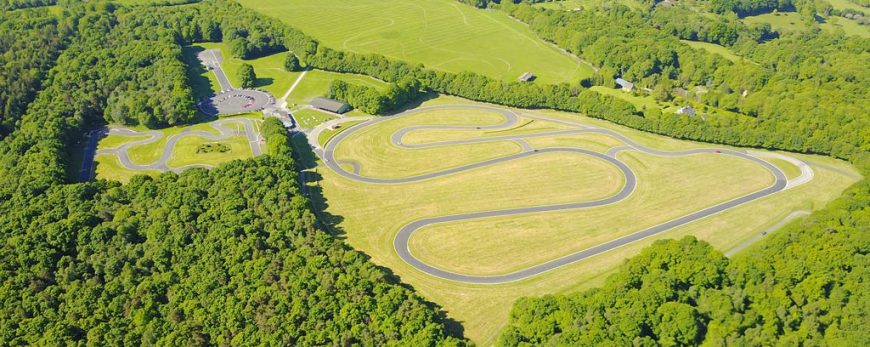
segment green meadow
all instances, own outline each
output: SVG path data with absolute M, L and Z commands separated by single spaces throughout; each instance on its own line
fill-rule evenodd
M 362 53 L 376 53 L 413 63 L 422 63 L 427 67 L 450 72 L 472 71 L 503 80 L 514 80 L 526 71 L 533 72 L 541 83 L 576 82 L 592 73 L 591 68 L 540 39 L 525 25 L 498 11 L 482 11 L 452 0 L 413 1 L 409 0 L 364 0 L 352 1 L 330 0 L 240 0 L 241 4 L 283 21 L 316 38 L 328 46 L 340 50 Z

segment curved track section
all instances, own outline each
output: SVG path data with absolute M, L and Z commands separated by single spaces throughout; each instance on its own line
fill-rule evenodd
M 326 166 L 341 176 L 360 182 L 379 184 L 396 184 L 416 182 L 453 174 L 545 153 L 574 153 L 604 160 L 617 167 L 625 176 L 625 183 L 619 192 L 607 198 L 591 201 L 475 212 L 421 219 L 403 226 L 396 235 L 393 245 L 400 258 L 413 267 L 430 275 L 449 280 L 475 284 L 499 284 L 522 280 L 608 251 L 645 238 L 767 196 L 786 189 L 787 181 L 785 174 L 775 166 L 743 151 L 710 148 L 679 151 L 667 151 L 644 147 L 616 131 L 535 115 L 529 117 L 573 126 L 578 129 L 446 141 L 422 144 L 406 144 L 402 141 L 405 135 L 414 130 L 505 130 L 515 125 L 519 118 L 513 111 L 488 106 L 470 105 L 445 105 L 420 108 L 391 117 L 378 118 L 352 127 L 333 138 L 322 151 L 322 158 Z M 660 156 L 679 157 L 709 153 L 728 155 L 751 161 L 764 167 L 774 175 L 775 182 L 769 187 L 613 240 L 578 252 L 512 273 L 492 276 L 476 276 L 447 271 L 421 261 L 412 254 L 409 247 L 410 237 L 418 230 L 428 225 L 485 218 L 588 208 L 613 204 L 630 196 L 637 184 L 637 177 L 627 165 L 616 158 L 618 152 L 633 150 Z M 352 163 L 354 173 L 346 171 L 334 157 L 336 147 L 345 139 L 359 129 L 400 116 L 439 109 L 473 109 L 493 111 L 504 116 L 504 122 L 496 125 L 482 126 L 415 126 L 403 128 L 392 135 L 390 139 L 392 144 L 401 148 L 427 148 L 452 145 L 502 141 L 514 141 L 524 150 L 519 153 L 429 173 L 403 178 L 381 178 L 361 176 L 359 163 Z M 624 146 L 615 147 L 604 154 L 580 148 L 553 148 L 533 149 L 523 139 L 536 137 L 579 134 L 582 133 L 596 133 L 611 136 L 624 142 Z
M 217 135 L 210 132 L 186 129 L 180 133 L 169 137 L 164 147 L 160 158 L 152 163 L 144 165 L 135 164 L 130 159 L 128 151 L 132 147 L 150 144 L 160 140 L 165 136 L 159 131 L 151 131 L 139 132 L 125 128 L 118 128 L 110 129 L 110 133 L 121 136 L 135 137 L 145 135 L 149 135 L 147 139 L 125 143 L 116 148 L 98 150 L 96 154 L 111 154 L 116 155 L 123 166 L 131 170 L 154 170 L 179 172 L 189 168 L 199 167 L 206 168 L 213 167 L 207 164 L 194 164 L 176 168 L 171 168 L 167 164 L 171 157 L 175 146 L 179 140 L 185 137 L 192 136 L 202 137 L 212 141 L 221 140 L 243 134 L 235 129 L 228 128 L 227 124 L 242 124 L 244 128 L 244 133 L 251 147 L 254 156 L 258 156 L 263 153 L 259 143 L 259 138 L 255 130 L 253 120 L 241 118 L 214 121 L 210 126 L 219 131 Z

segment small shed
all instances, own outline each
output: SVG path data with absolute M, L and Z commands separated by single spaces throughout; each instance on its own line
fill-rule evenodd
M 351 106 L 347 103 L 332 99 L 320 97 L 316 97 L 311 100 L 310 105 L 315 108 L 331 112 L 340 114 L 345 113 L 351 110 Z
M 518 81 L 523 82 L 527 82 L 531 81 L 535 79 L 535 75 L 530 72 L 524 72 L 518 79 Z
M 616 83 L 620 86 L 623 91 L 629 92 L 633 91 L 634 87 L 633 83 L 621 78 L 616 78 Z
M 694 117 L 696 113 L 694 108 L 691 106 L 686 106 L 679 108 L 676 112 L 676 114 L 682 115 L 686 115 L 692 117 Z

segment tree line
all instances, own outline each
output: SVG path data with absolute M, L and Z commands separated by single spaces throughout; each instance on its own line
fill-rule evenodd
M 382 92 L 372 87 L 354 84 L 339 80 L 333 81 L 329 87 L 327 97 L 345 101 L 355 108 L 367 113 L 375 115 L 384 114 L 395 110 L 399 107 L 405 105 L 409 102 L 417 99 L 421 91 L 419 83 L 412 78 L 407 78 L 395 83 L 391 84 Z

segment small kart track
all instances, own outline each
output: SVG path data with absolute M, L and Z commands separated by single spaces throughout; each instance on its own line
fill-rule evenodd
M 165 135 L 160 131 L 148 131 L 140 132 L 125 128 L 110 128 L 108 132 L 117 136 L 131 137 L 150 136 L 146 139 L 124 143 L 116 148 L 98 150 L 95 154 L 109 154 L 117 156 L 122 166 L 128 169 L 138 171 L 156 170 L 180 172 L 187 169 L 196 167 L 207 168 L 213 168 L 207 164 L 196 164 L 180 167 L 171 167 L 167 164 L 172 156 L 176 143 L 184 137 L 193 136 L 205 138 L 211 141 L 217 141 L 227 139 L 233 136 L 245 135 L 251 148 L 253 155 L 258 156 L 262 154 L 259 138 L 252 120 L 242 118 L 234 119 L 217 120 L 209 125 L 220 133 L 214 134 L 210 132 L 186 129 L 179 133 L 169 137 L 163 147 L 160 158 L 151 163 L 142 165 L 131 162 L 128 150 L 132 147 L 150 144 L 161 140 Z M 244 130 L 240 131 L 229 125 L 242 125 Z
M 802 175 L 791 182 L 780 169 L 763 159 L 758 153 L 722 148 L 709 148 L 678 151 L 666 151 L 642 146 L 624 135 L 611 130 L 539 115 L 523 114 L 526 118 L 539 119 L 568 125 L 575 129 L 436 142 L 421 144 L 405 144 L 401 141 L 407 133 L 416 130 L 499 130 L 511 128 L 518 122 L 518 115 L 513 111 L 489 106 L 455 105 L 421 107 L 390 117 L 377 118 L 353 126 L 335 136 L 322 148 L 314 149 L 328 168 L 347 179 L 373 184 L 397 184 L 422 181 L 546 153 L 562 152 L 578 154 L 604 160 L 614 165 L 624 176 L 624 185 L 614 195 L 598 200 L 464 213 L 416 220 L 402 227 L 394 238 L 393 246 L 401 259 L 416 269 L 433 276 L 454 281 L 476 284 L 499 284 L 522 280 L 608 251 L 622 246 L 773 194 L 806 182 L 812 177 L 812 171 L 807 165 L 801 166 Z M 409 240 L 416 231 L 428 225 L 493 217 L 590 208 L 616 203 L 629 197 L 637 185 L 638 178 L 627 164 L 617 159 L 617 154 L 623 151 L 637 151 L 658 156 L 681 157 L 710 153 L 735 157 L 755 163 L 770 171 L 774 177 L 774 183 L 763 189 L 677 218 L 655 226 L 547 262 L 514 272 L 496 276 L 479 276 L 450 272 L 419 260 L 410 251 Z M 513 141 L 524 149 L 520 153 L 415 176 L 399 178 L 379 178 L 360 175 L 360 163 L 355 161 L 340 162 L 335 159 L 335 150 L 347 138 L 362 128 L 402 116 L 436 109 L 479 109 L 497 112 L 505 118 L 502 124 L 487 126 L 431 126 L 427 125 L 406 127 L 394 133 L 390 139 L 391 144 L 400 148 L 425 148 L 497 141 Z M 624 143 L 603 153 L 573 147 L 533 149 L 524 139 L 528 138 L 581 133 L 595 133 L 610 136 Z M 348 164 L 353 172 L 347 170 L 340 164 Z

